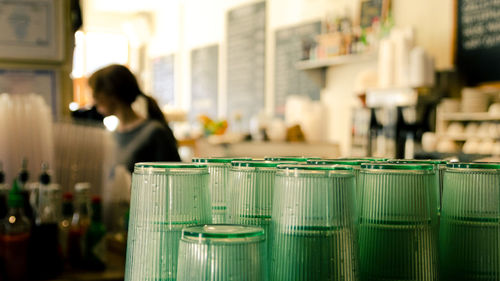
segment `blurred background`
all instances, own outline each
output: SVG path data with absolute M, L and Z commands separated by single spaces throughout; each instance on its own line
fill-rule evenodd
M 28 171 L 34 180 L 43 171 L 41 163 L 46 163 L 54 181 L 60 184 L 61 192 L 72 191 L 77 183 L 86 182 L 89 194 L 100 194 L 108 207 L 129 199 L 119 198 L 130 180 L 127 171 L 113 171 L 114 143 L 112 136 L 120 121 L 114 116 L 102 116 L 96 110 L 88 79 L 96 70 L 111 64 L 121 64 L 128 67 L 136 77 L 143 92 L 155 99 L 162 110 L 177 140 L 181 160 L 190 162 L 193 157 L 254 157 L 296 155 L 328 158 L 347 157 L 422 158 L 471 160 L 494 159 L 500 155 L 500 19 L 497 15 L 500 7 L 497 1 L 447 0 L 269 0 L 265 1 L 235 0 L 119 0 L 25 0 L 13 2 L 0 1 L 0 85 L 0 157 L 7 184 L 22 171 Z M 144 104 L 138 99 L 132 106 L 137 113 L 144 112 Z M 106 186 L 113 186 L 109 192 L 103 192 Z

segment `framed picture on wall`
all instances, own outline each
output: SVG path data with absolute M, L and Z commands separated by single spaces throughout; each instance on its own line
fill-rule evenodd
M 0 59 L 19 60 L 61 61 L 63 58 L 63 9 L 64 3 L 60 0 L 5 0 L 0 2 Z
M 59 106 L 59 102 L 58 98 L 60 93 L 59 88 L 59 72 L 53 68 L 41 68 L 37 69 L 27 68 L 0 68 L 0 93 L 8 93 L 14 95 L 30 94 L 33 93 L 40 95 L 48 106 L 52 109 L 53 116 L 57 118 Z
M 381 22 L 385 20 L 389 13 L 391 2 L 391 0 L 362 0 L 360 4 L 360 26 L 363 28 L 367 28 L 371 27 L 375 19 L 377 19 Z

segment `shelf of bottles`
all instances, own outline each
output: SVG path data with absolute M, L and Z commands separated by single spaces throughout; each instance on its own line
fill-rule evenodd
M 44 163 L 41 168 L 41 172 L 37 180 L 30 182 L 30 175 L 27 169 L 26 158 L 18 175 L 10 187 L 5 181 L 5 175 L 0 168 L 0 280 L 51 280 L 61 276 L 66 269 L 101 271 L 106 268 L 104 246 L 106 231 L 102 218 L 102 206 L 100 196 L 90 197 L 90 183 L 80 183 L 75 186 L 75 192 L 62 194 L 60 186 L 52 182 L 48 165 Z

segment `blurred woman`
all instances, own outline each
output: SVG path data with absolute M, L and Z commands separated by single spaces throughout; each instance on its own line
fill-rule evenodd
M 89 80 L 89 85 L 93 92 L 93 96 L 98 112 L 105 116 L 115 115 L 119 120 L 119 124 L 114 134 L 117 145 L 116 160 L 116 165 L 123 165 L 132 173 L 134 168 L 134 164 L 138 162 L 153 161 L 180 161 L 176 140 L 163 114 L 154 99 L 144 94 L 140 89 L 136 79 L 129 69 L 122 65 L 110 65 L 99 70 L 92 74 Z M 132 103 L 142 96 L 147 102 L 147 118 L 142 117 L 133 110 Z

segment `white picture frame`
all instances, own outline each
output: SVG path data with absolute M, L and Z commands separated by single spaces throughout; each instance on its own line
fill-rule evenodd
M 53 117 L 57 117 L 58 115 L 60 91 L 59 84 L 60 86 L 60 75 L 56 68 L 12 68 L 8 67 L 6 68 L 0 67 L 0 94 L 5 93 L 16 95 L 29 94 L 34 93 L 39 95 L 43 98 L 45 102 L 52 110 Z
M 0 0 L 0 59 L 17 60 L 62 61 L 64 56 L 63 43 L 64 35 L 63 12 L 63 4 L 62 0 Z

